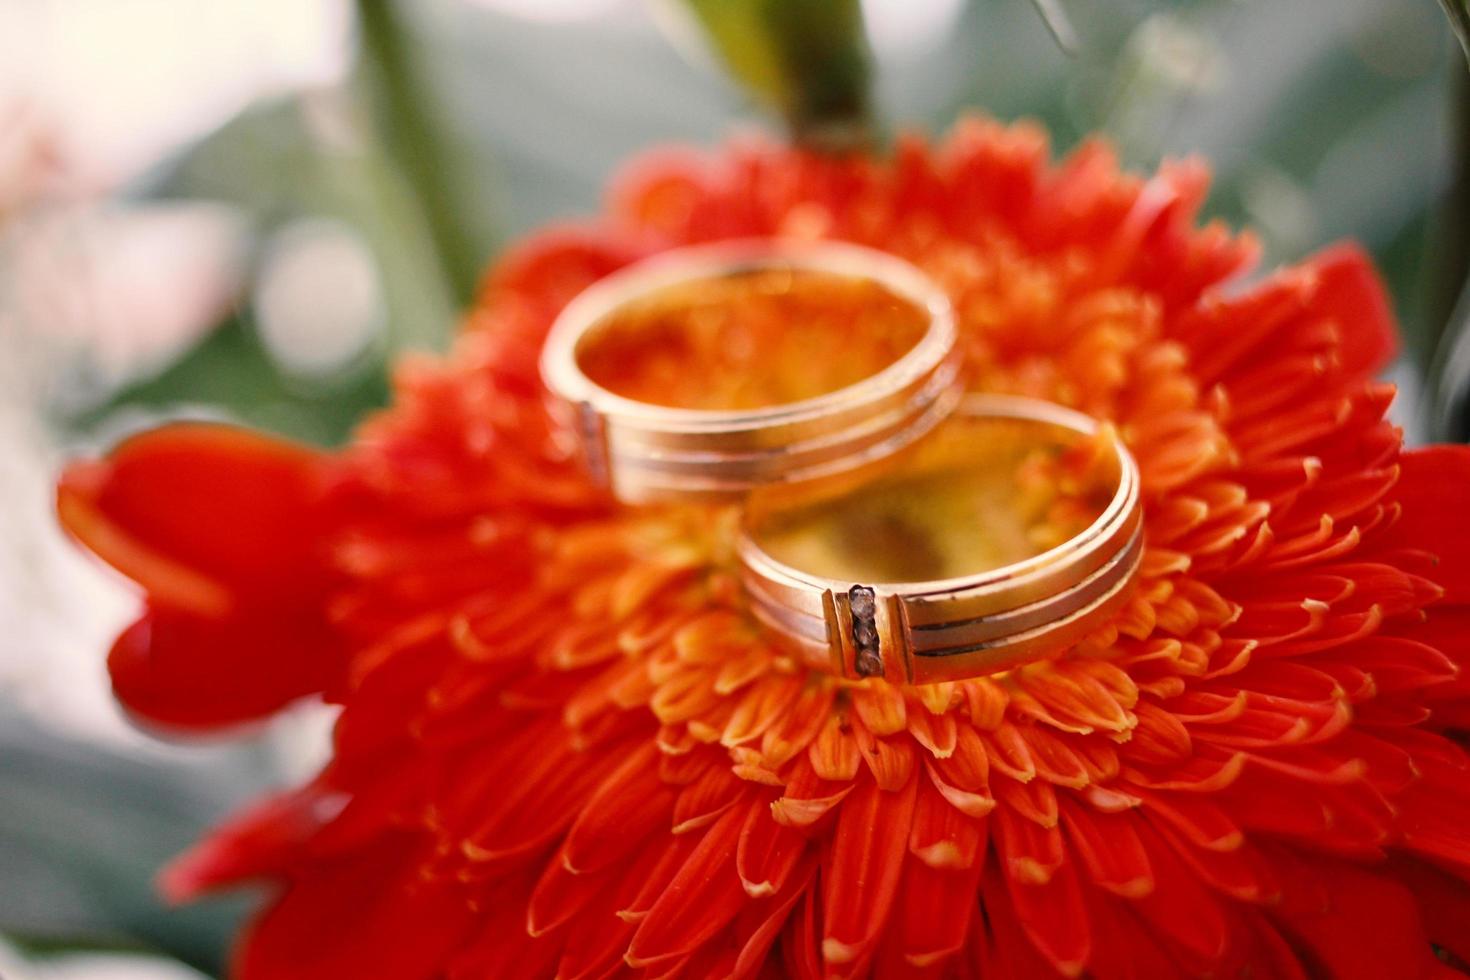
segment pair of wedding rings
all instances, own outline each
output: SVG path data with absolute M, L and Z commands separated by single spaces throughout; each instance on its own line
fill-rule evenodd
M 572 433 L 588 471 L 624 503 L 742 500 L 744 511 L 738 550 L 742 585 L 753 614 L 807 664 L 846 676 L 917 684 L 989 674 L 1056 655 L 1101 625 L 1124 601 L 1143 552 L 1137 465 L 1111 428 L 1060 405 L 1016 396 L 966 394 L 953 311 L 945 293 L 918 269 L 892 255 L 849 244 L 750 240 L 672 250 L 613 274 L 585 290 L 565 308 L 549 334 L 540 365 L 557 416 Z

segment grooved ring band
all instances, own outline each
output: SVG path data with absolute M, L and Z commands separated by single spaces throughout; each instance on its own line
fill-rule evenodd
M 603 278 L 575 298 L 554 322 L 540 359 L 542 377 L 554 397 L 553 410 L 565 427 L 575 432 L 589 472 L 626 503 L 686 500 L 732 500 L 758 485 L 812 480 L 890 455 L 932 429 L 952 412 L 964 393 L 953 311 L 945 293 L 919 270 L 895 256 L 856 245 L 834 242 L 799 242 L 776 240 L 741 240 L 670 250 Z M 914 346 L 883 369 L 851 385 L 807 399 L 749 410 L 716 411 L 652 405 L 615 394 L 590 379 L 579 364 L 579 349 L 589 335 L 626 305 L 675 286 L 770 269 L 817 272 L 872 282 L 922 311 L 926 328 Z
M 882 676 L 893 682 L 922 684 L 994 673 L 1051 656 L 1083 638 L 1121 607 L 1142 556 L 1143 538 L 1139 472 L 1132 457 L 1114 433 L 1110 445 L 1117 458 L 1118 485 L 1102 512 L 1085 530 L 1054 548 L 1014 564 L 960 578 L 913 583 L 868 583 L 844 581 L 811 575 L 777 561 L 758 546 L 747 525 L 738 545 L 742 584 L 753 613 L 807 664 L 852 678 Z M 1100 430 L 1097 420 L 1052 403 L 1014 396 L 970 395 L 961 402 L 956 414 L 974 417 L 1036 421 L 1091 437 Z

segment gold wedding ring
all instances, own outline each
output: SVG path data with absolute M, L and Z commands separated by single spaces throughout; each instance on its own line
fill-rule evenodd
M 1140 482 L 1136 464 L 1111 427 L 1053 403 L 1012 396 L 972 395 L 963 400 L 952 419 L 921 441 L 882 461 L 821 484 L 757 489 L 747 503 L 738 552 L 744 589 L 755 615 L 807 664 L 852 678 L 879 676 L 895 682 L 920 684 L 993 673 L 1057 654 L 1102 624 L 1125 601 L 1142 553 Z
M 952 412 L 964 393 L 953 312 L 945 293 L 919 270 L 892 255 L 844 243 L 746 240 L 670 250 L 604 278 L 576 297 L 554 322 L 543 351 L 541 371 L 561 423 L 574 434 L 588 471 L 624 503 L 735 499 L 756 486 L 817 480 L 888 456 L 927 433 Z
M 552 325 L 540 364 L 554 412 L 571 434 L 590 474 L 624 503 L 745 500 L 738 555 L 742 585 L 754 615 L 808 665 L 848 677 L 920 684 L 994 673 L 1058 654 L 1096 629 L 1126 601 L 1144 549 L 1138 466 L 1111 427 L 1054 403 L 1014 396 L 965 394 L 953 312 L 945 293 L 916 268 L 893 256 L 851 244 L 748 240 L 672 250 L 608 276 L 575 298 Z

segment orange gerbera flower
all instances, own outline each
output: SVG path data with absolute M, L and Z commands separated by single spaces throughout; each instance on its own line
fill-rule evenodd
M 174 899 L 252 878 L 274 882 L 272 901 L 242 938 L 233 969 L 243 979 L 685 976 L 1424 976 L 1462 971 L 1470 959 L 1470 685 L 1460 672 L 1470 657 L 1470 450 L 1442 447 L 1405 453 L 1384 414 L 1392 390 L 1371 378 L 1394 348 L 1392 317 L 1376 276 L 1358 249 L 1341 246 L 1247 287 L 1228 285 L 1254 254 L 1252 241 L 1194 221 L 1207 181 L 1198 163 L 1169 164 L 1148 180 L 1119 172 L 1109 148 L 1094 141 L 1054 166 L 1038 129 L 969 120 L 936 147 L 907 141 L 891 160 L 822 158 L 784 147 L 743 143 L 714 154 L 659 152 L 625 172 L 600 223 L 536 235 L 495 267 L 451 357 L 400 364 L 396 403 L 333 456 L 220 426 L 166 426 L 68 471 L 59 489 L 62 520 L 84 543 L 147 589 L 147 610 L 110 655 L 117 695 L 146 721 L 198 729 L 255 718 L 313 692 L 343 706 L 332 761 L 315 781 L 244 814 L 169 868 L 162 883 Z M 728 511 L 617 508 L 585 481 L 547 420 L 535 364 L 541 338 L 562 304 L 595 279 L 642 255 L 678 244 L 747 235 L 831 236 L 889 249 L 926 269 L 953 294 L 978 389 L 1040 395 L 1116 421 L 1145 480 L 1147 553 L 1136 595 L 1112 623 L 1058 659 L 989 678 L 912 688 L 812 674 L 779 653 L 746 615 L 733 582 Z

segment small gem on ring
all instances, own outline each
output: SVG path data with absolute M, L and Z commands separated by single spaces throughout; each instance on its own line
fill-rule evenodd
M 866 586 L 854 585 L 849 591 L 849 602 L 852 621 L 852 638 L 855 651 L 854 667 L 860 677 L 879 676 L 883 675 L 883 664 L 879 648 L 879 640 L 875 620 L 876 606 L 874 589 Z

